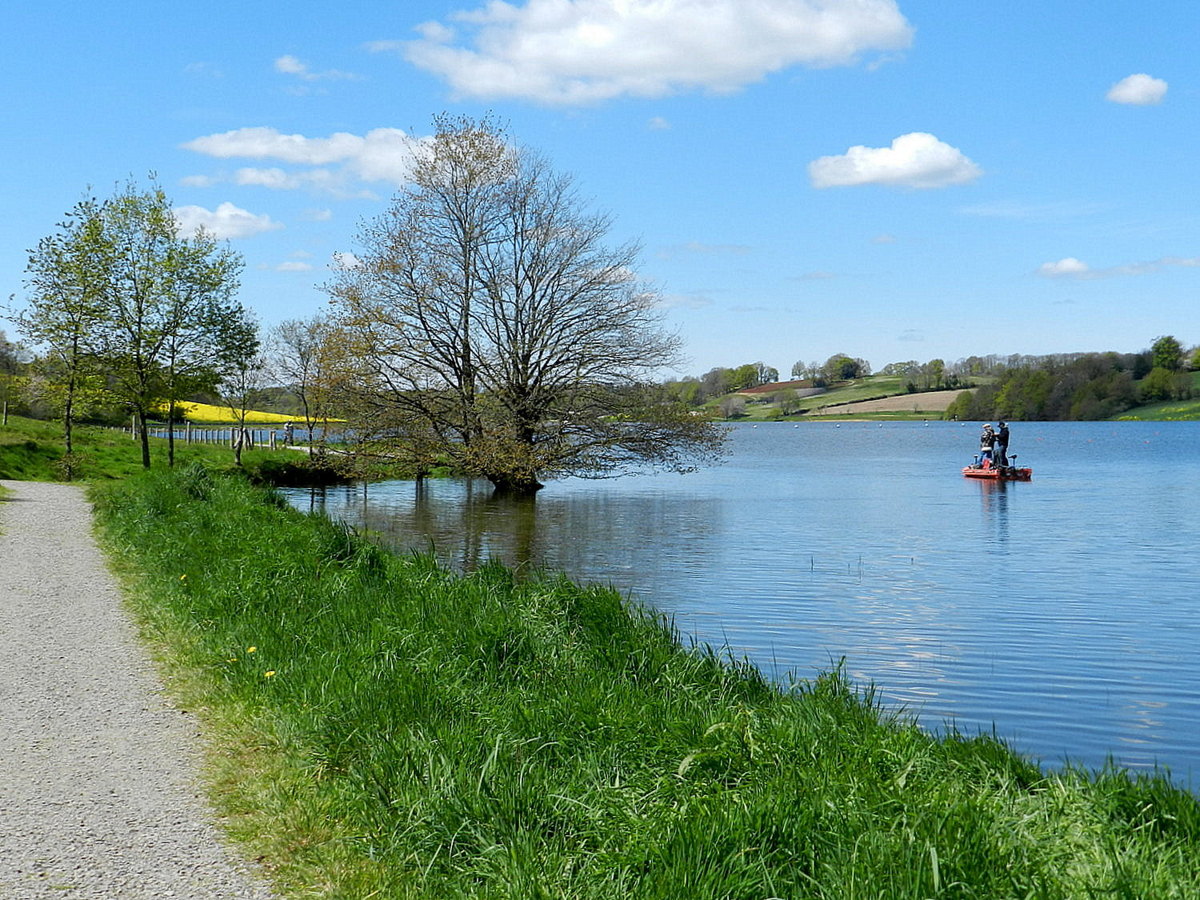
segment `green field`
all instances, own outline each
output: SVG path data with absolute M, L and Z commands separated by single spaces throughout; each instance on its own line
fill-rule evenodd
M 0 479 L 47 481 L 63 481 L 67 475 L 61 424 L 10 415 L 7 426 L 0 426 Z M 71 467 L 74 480 L 105 480 L 126 478 L 142 470 L 140 443 L 120 429 L 91 426 L 77 426 L 73 431 L 74 458 Z M 215 468 L 234 466 L 234 455 L 230 448 L 217 445 L 189 444 L 176 440 L 176 466 L 198 461 Z M 242 457 L 244 469 L 251 472 L 278 467 L 285 460 L 303 464 L 304 454 L 291 451 L 245 450 Z M 167 466 L 167 442 L 163 439 L 151 438 L 152 465 Z
M 748 397 L 744 416 L 739 417 L 737 421 L 759 421 L 792 420 L 804 417 L 819 409 L 894 396 L 911 397 L 918 403 L 921 393 L 910 394 L 907 389 L 907 379 L 902 376 L 868 376 L 835 386 L 822 394 L 797 399 L 795 403 L 797 412 L 783 417 L 777 404 L 768 400 L 769 395 L 759 395 L 761 399 Z M 876 413 L 846 412 L 855 418 L 908 419 L 926 419 L 930 417 L 930 412 L 915 412 L 910 409 Z M 720 400 L 713 400 L 705 407 L 713 414 L 719 416 Z
M 1171 401 L 1144 406 L 1127 411 L 1116 418 L 1120 420 L 1159 421 L 1181 421 L 1200 420 L 1200 371 L 1192 373 L 1192 387 L 1194 398 L 1189 400 Z

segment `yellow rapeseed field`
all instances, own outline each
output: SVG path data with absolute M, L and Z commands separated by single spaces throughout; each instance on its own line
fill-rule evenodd
M 193 422 L 204 423 L 233 424 L 239 421 L 228 407 L 185 401 L 176 403 L 177 409 L 182 411 L 184 418 Z M 246 423 L 251 424 L 270 424 L 291 422 L 297 422 L 296 417 L 273 413 L 250 410 L 246 414 Z

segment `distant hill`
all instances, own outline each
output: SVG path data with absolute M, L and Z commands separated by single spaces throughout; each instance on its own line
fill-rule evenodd
M 798 392 L 807 391 L 814 393 L 823 393 L 828 389 L 815 386 L 810 379 L 769 383 L 748 388 L 735 392 L 741 395 L 762 395 L 790 389 Z
M 833 416 L 902 419 L 940 418 L 948 406 L 960 393 L 962 389 L 922 392 L 908 391 L 908 380 L 900 376 L 867 376 L 822 388 L 816 387 L 808 380 L 778 382 L 749 388 L 726 396 L 739 398 L 745 403 L 741 413 L 729 419 L 757 421 Z M 723 400 L 713 404 L 713 410 L 729 407 Z

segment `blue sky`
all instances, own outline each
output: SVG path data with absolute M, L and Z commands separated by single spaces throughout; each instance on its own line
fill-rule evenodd
M 787 375 L 793 364 L 847 352 L 880 368 L 889 362 L 975 355 L 1145 349 L 1161 333 L 1200 344 L 1200 56 L 1200 4 L 1171 0 L 1154 4 L 903 0 L 417 0 L 403 3 L 165 4 L 133 0 L 108 8 L 53 1 L 6 10 L 1 67 L 5 166 L 0 167 L 0 294 L 22 296 L 26 254 L 88 190 L 105 197 L 131 177 L 144 185 L 153 171 L 186 223 L 206 224 L 246 258 L 241 297 L 266 326 L 317 311 L 332 254 L 352 251 L 359 223 L 380 213 L 405 176 L 405 136 L 425 136 L 436 113 L 496 114 L 516 138 L 575 176 L 582 196 L 613 215 L 612 241 L 641 241 L 641 274 L 662 292 L 668 326 L 682 334 L 689 358 L 684 374 L 761 360 Z

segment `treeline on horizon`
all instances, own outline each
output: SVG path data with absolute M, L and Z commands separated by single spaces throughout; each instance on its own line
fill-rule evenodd
M 900 378 L 901 387 L 909 393 L 964 389 L 946 412 L 946 418 L 978 420 L 1001 417 L 1022 420 L 1092 420 L 1109 418 L 1141 405 L 1191 398 L 1197 394 L 1191 372 L 1200 371 L 1200 346 L 1187 349 L 1173 335 L 1159 336 L 1149 349 L 1137 353 L 1087 352 L 1039 355 L 971 356 L 949 363 L 942 360 L 890 362 L 875 374 Z M 666 382 L 669 389 L 680 402 L 699 407 L 731 394 L 780 382 L 778 370 L 759 362 L 729 367 L 715 367 L 704 374 Z M 869 362 L 840 352 L 822 363 L 795 363 L 791 376 L 818 389 L 873 375 Z
M 1200 347 L 1187 354 L 1178 340 L 1169 335 L 1157 338 L 1149 351 L 1126 354 L 1112 352 L 1072 354 L 1018 358 L 990 373 L 994 379 L 960 395 L 946 411 L 946 418 L 975 420 L 994 418 L 1025 420 L 1074 420 L 1089 421 L 1111 418 L 1139 406 L 1168 401 L 1189 399 L 1195 394 L 1194 381 L 1188 370 L 1200 370 Z

